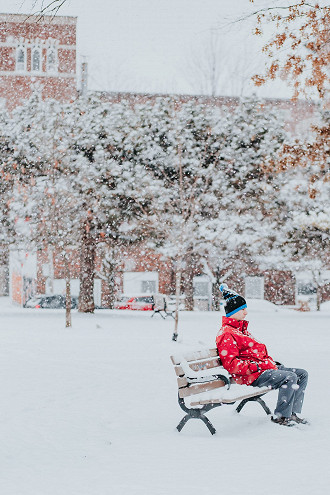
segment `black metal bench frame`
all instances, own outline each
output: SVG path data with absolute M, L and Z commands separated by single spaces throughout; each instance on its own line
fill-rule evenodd
M 193 419 L 198 419 L 202 420 L 209 430 L 212 435 L 216 434 L 216 430 L 211 422 L 204 414 L 217 407 L 225 405 L 233 405 L 237 401 L 225 403 L 221 402 L 217 403 L 212 403 L 206 404 L 201 407 L 197 408 L 190 408 L 186 406 L 184 399 L 178 396 L 178 403 L 181 408 L 186 414 L 182 419 L 176 428 L 180 432 L 188 421 L 188 420 Z M 237 413 L 241 413 L 240 412 L 247 402 L 258 402 L 263 408 L 267 415 L 271 414 L 270 410 L 266 404 L 260 397 L 265 393 L 259 395 L 248 398 L 243 399 L 239 404 L 236 409 Z

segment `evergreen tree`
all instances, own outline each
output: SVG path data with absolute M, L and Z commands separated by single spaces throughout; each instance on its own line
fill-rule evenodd
M 274 228 L 280 229 L 280 221 L 275 224 L 274 219 L 285 222 L 285 201 L 278 198 L 283 178 L 271 170 L 272 163 L 277 160 L 279 151 L 286 137 L 283 118 L 278 111 L 253 98 L 243 99 L 233 111 L 227 111 L 223 118 L 219 120 L 213 131 L 217 135 L 218 157 L 218 167 L 223 171 L 216 189 L 217 203 L 219 208 L 217 218 L 211 221 L 214 233 L 213 242 L 209 242 L 205 249 L 208 266 L 215 278 L 214 298 L 218 307 L 217 295 L 219 283 L 227 277 L 236 277 L 241 272 L 247 272 L 252 268 L 258 268 L 260 256 L 267 256 L 274 242 Z

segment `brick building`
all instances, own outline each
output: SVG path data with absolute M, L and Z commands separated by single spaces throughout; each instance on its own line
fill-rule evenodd
M 42 93 L 43 98 L 54 98 L 60 101 L 72 101 L 77 95 L 76 66 L 76 17 L 53 16 L 46 16 L 41 19 L 37 16 L 32 16 L 16 14 L 0 14 L 0 103 L 5 104 L 9 111 L 31 96 L 34 89 Z M 9 289 L 13 301 L 20 304 L 36 290 L 36 256 L 30 253 L 12 252 L 11 261 L 8 274 L 8 251 L 0 247 L 0 295 L 7 294 Z
M 38 89 L 45 98 L 53 98 L 63 101 L 69 101 L 75 98 L 77 92 L 76 75 L 76 17 L 46 16 L 41 19 L 39 17 L 16 14 L 0 14 L 0 100 L 4 101 L 9 109 L 13 108 L 31 95 L 34 88 Z

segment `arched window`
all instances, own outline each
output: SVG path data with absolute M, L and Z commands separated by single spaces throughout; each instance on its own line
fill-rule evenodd
M 35 72 L 40 72 L 41 70 L 41 50 L 38 48 L 34 48 L 32 51 L 32 71 Z
M 47 51 L 47 71 L 50 72 L 56 72 L 57 70 L 57 63 L 56 50 L 54 47 L 50 47 Z
M 16 53 L 16 70 L 19 71 L 25 71 L 26 69 L 26 55 L 24 47 L 18 47 Z

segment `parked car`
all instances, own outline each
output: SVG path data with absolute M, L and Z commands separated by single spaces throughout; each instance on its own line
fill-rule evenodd
M 63 295 L 42 295 L 33 297 L 25 303 L 24 307 L 29 308 L 41 308 L 58 309 L 66 307 L 66 297 Z M 74 309 L 78 307 L 78 296 L 71 296 L 71 308 Z
M 114 307 L 116 309 L 128 309 L 127 303 L 131 298 L 127 296 L 121 296 L 116 302 L 115 300 Z
M 39 296 L 37 295 L 27 300 L 24 305 L 25 308 L 33 308 L 40 303 L 40 299 L 41 300 L 43 296 Z
M 149 311 L 153 310 L 154 304 L 154 300 L 153 296 L 144 296 L 132 297 L 122 296 L 115 304 L 115 309 L 127 309 L 134 310 Z

